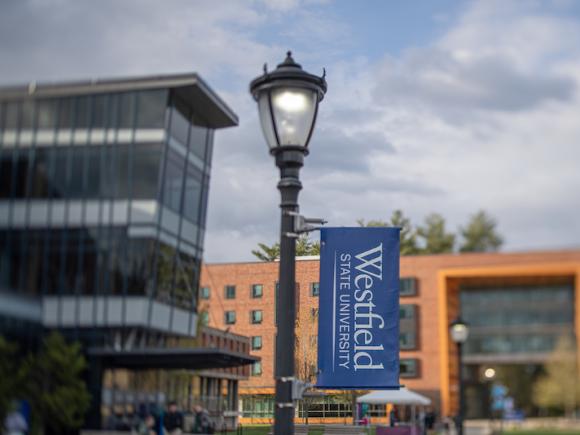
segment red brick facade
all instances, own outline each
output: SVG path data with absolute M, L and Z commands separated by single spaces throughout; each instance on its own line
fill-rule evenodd
M 456 368 L 453 363 L 454 349 L 448 342 L 447 327 L 449 319 L 456 315 L 458 307 L 457 286 L 464 280 L 502 280 L 506 282 L 523 279 L 529 282 L 551 278 L 568 280 L 575 286 L 577 307 L 578 303 L 580 273 L 580 251 L 553 251 L 507 254 L 473 254 L 414 256 L 401 258 L 401 278 L 415 278 L 418 286 L 416 296 L 401 297 L 401 304 L 416 304 L 418 340 L 416 350 L 401 351 L 401 359 L 413 358 L 419 362 L 418 377 L 402 380 L 402 384 L 427 394 L 433 398 L 437 407 L 447 414 L 454 412 L 456 399 Z M 240 394 L 273 394 L 273 375 L 275 286 L 278 278 L 278 262 L 252 262 L 250 263 L 208 264 L 203 267 L 200 287 L 209 287 L 211 294 L 209 299 L 200 301 L 200 311 L 207 309 L 209 313 L 209 325 L 220 329 L 229 328 L 233 332 L 251 337 L 262 336 L 262 349 L 251 351 L 262 358 L 262 374 L 240 383 Z M 319 298 L 311 295 L 311 285 L 319 281 L 319 260 L 298 260 L 296 268 L 299 302 L 297 336 L 298 361 L 316 364 L 316 339 L 317 327 L 315 321 Z M 263 321 L 259 324 L 251 324 L 251 310 L 263 310 Z M 226 311 L 236 311 L 236 323 L 231 325 L 225 324 L 224 315 Z M 259 298 L 252 298 L 251 289 L 254 284 L 263 284 L 263 295 Z M 228 285 L 236 285 L 235 298 L 226 300 L 224 288 Z M 302 377 L 309 372 L 309 367 L 297 367 L 298 373 Z M 580 328 L 576 320 L 576 332 Z

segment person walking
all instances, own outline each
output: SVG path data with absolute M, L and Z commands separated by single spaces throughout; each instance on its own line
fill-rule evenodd
M 163 418 L 163 425 L 167 434 L 172 435 L 181 435 L 183 428 L 183 415 L 178 410 L 176 402 L 170 402 L 168 409 Z

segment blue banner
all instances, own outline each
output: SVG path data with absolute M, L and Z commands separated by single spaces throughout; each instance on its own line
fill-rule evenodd
M 399 228 L 368 228 L 322 228 L 321 233 L 320 288 L 319 303 L 318 358 L 317 388 L 342 389 L 399 389 Z

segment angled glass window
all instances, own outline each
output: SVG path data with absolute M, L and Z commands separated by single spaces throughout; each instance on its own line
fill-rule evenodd
M 192 153 L 198 157 L 203 161 L 205 160 L 206 148 L 207 137 L 208 129 L 200 125 L 195 125 L 195 117 L 194 120 L 194 124 L 191 125 L 189 140 L 189 148 Z
M 178 213 L 181 211 L 181 205 L 183 188 L 185 160 L 176 153 L 170 150 L 168 153 L 168 158 L 166 164 L 166 168 L 163 182 L 164 184 L 162 202 L 169 208 Z
M 168 303 L 171 302 L 171 295 L 173 287 L 174 279 L 176 249 L 170 245 L 160 244 L 158 249 L 156 277 L 157 285 L 157 300 Z
M 131 295 L 140 295 L 151 294 L 153 287 L 153 275 L 152 270 L 155 247 L 155 243 L 152 239 L 138 238 L 129 238 L 127 244 L 126 274 L 128 283 L 127 288 L 127 293 Z
M 149 91 L 141 91 L 138 93 L 137 128 L 146 128 L 150 129 L 157 128 L 164 128 L 165 122 L 165 115 L 167 104 L 168 94 L 166 90 L 151 90 Z
M 263 295 L 263 285 L 259 284 L 253 284 L 251 287 L 251 297 L 254 298 L 261 298 Z
M 229 325 L 237 323 L 236 322 L 236 315 L 235 311 L 226 311 L 224 314 L 224 320 L 225 324 Z
M 43 130 L 45 129 L 50 130 L 54 129 L 56 127 L 57 115 L 57 101 L 53 99 L 45 99 L 37 101 L 37 128 Z
M 235 285 L 226 285 L 224 289 L 225 297 L 227 299 L 234 299 L 236 296 L 236 289 Z
M 0 198 L 11 198 L 12 172 L 12 152 L 7 150 L 0 150 Z
M 192 164 L 188 163 L 185 182 L 184 203 L 183 215 L 188 220 L 195 223 L 199 223 L 199 221 L 202 197 L 202 172 Z
M 171 111 L 171 120 L 170 133 L 172 137 L 185 147 L 187 147 L 189 135 L 189 130 L 190 126 L 189 117 L 190 117 L 189 110 L 185 105 L 177 104 L 177 108 L 173 107 Z
M 196 306 L 196 300 L 197 278 L 200 272 L 200 261 L 197 259 L 183 252 L 179 252 L 176 256 L 175 281 L 174 294 L 173 300 L 178 307 L 187 309 L 191 309 Z
M 262 348 L 262 337 L 260 336 L 252 336 L 251 339 L 251 349 L 254 350 L 258 350 Z
M 157 197 L 157 190 L 161 157 L 161 144 L 142 144 L 134 147 L 133 154 L 133 163 L 132 190 L 134 199 L 152 199 Z

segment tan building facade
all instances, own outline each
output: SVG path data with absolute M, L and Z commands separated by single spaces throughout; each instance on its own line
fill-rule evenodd
M 480 379 L 482 370 L 492 366 L 515 367 L 539 367 L 547 359 L 559 338 L 566 335 L 580 337 L 578 314 L 580 310 L 580 251 L 543 251 L 545 252 L 432 255 L 402 257 L 400 263 L 401 290 L 400 333 L 401 383 L 432 398 L 439 415 L 454 415 L 458 401 L 456 346 L 449 340 L 448 325 L 459 314 L 472 325 L 470 338 L 465 346 L 464 367 L 473 403 L 472 412 L 474 416 L 487 413 L 483 406 L 487 385 Z M 206 311 L 208 325 L 250 337 L 252 353 L 262 359 L 255 365 L 249 380 L 240 383 L 240 397 L 257 399 L 252 405 L 248 399 L 244 404 L 244 415 L 268 416 L 273 403 L 256 398 L 270 398 L 274 392 L 273 372 L 274 368 L 275 300 L 278 271 L 277 261 L 203 265 L 200 287 L 200 312 Z M 297 371 L 300 378 L 314 380 L 316 371 L 319 264 L 318 258 L 304 258 L 297 260 L 296 272 L 298 312 L 297 317 Z M 327 416 L 342 418 L 339 405 L 326 406 Z

